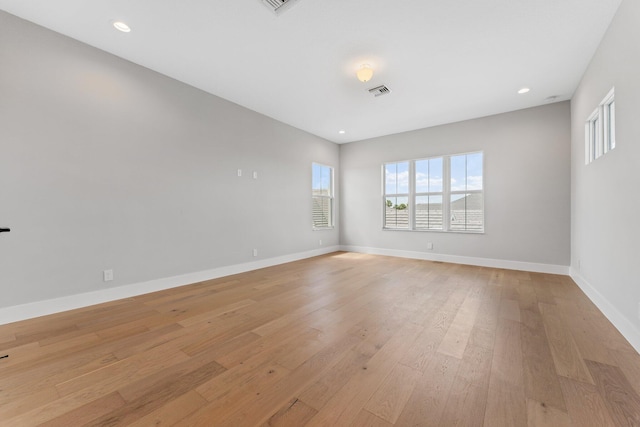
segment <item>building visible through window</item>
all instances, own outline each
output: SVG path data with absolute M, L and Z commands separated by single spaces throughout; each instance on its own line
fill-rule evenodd
M 395 230 L 424 230 L 484 232 L 483 176 L 483 152 L 472 153 L 390 163 L 383 165 L 384 183 L 383 206 L 384 213 L 383 228 Z

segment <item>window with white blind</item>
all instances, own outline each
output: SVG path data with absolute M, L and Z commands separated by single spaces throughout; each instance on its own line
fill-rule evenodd
M 333 168 L 331 167 L 315 163 L 312 163 L 312 225 L 314 229 L 321 229 L 332 228 L 334 224 L 333 214 L 334 204 L 333 175 Z
M 588 118 L 585 125 L 585 164 L 589 164 L 603 155 L 614 149 L 616 145 L 615 128 L 615 88 L 613 88 L 602 101 L 598 107 Z
M 483 180 L 483 153 L 478 153 L 449 156 L 450 165 L 449 218 L 449 231 L 463 231 L 482 232 L 484 228 Z
M 384 227 L 394 229 L 410 229 L 409 212 L 408 208 L 409 202 L 409 166 L 410 162 L 399 162 L 397 163 L 389 163 L 384 166 L 385 182 L 385 214 Z
M 414 224 L 416 230 L 443 230 L 443 193 L 444 189 L 443 176 L 443 157 L 434 158 L 415 161 L 415 219 Z
M 389 163 L 383 164 L 383 209 L 384 213 L 383 228 L 390 230 L 477 232 L 484 232 L 483 173 L 483 152 L 471 153 Z

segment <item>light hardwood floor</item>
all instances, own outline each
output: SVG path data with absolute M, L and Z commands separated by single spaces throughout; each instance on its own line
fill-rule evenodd
M 9 355 L 0 360 L 0 425 L 5 426 L 258 426 L 530 426 L 640 426 L 640 357 L 568 277 L 348 253 L 338 253 L 41 318 L 0 326 L 0 356 Z

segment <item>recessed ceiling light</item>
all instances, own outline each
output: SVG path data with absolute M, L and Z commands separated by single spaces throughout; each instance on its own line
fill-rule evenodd
M 114 20 L 113 25 L 117 30 L 127 33 L 131 31 L 131 28 L 125 23 L 121 21 L 115 21 Z
M 339 133 L 340 134 L 344 134 L 347 132 L 344 130 L 339 130 L 338 134 Z
M 525 87 L 523 88 L 521 88 L 518 92 L 518 94 L 524 94 L 529 92 L 530 90 L 529 88 Z

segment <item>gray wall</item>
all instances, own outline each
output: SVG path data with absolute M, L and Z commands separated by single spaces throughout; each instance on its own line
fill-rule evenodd
M 0 235 L 0 308 L 25 303 L 317 249 L 321 238 L 324 246 L 338 245 L 338 230 L 314 232 L 311 227 L 311 163 L 315 161 L 338 167 L 338 146 L 63 36 L 0 11 L 0 226 L 11 226 L 11 233 Z M 103 283 L 102 271 L 113 267 L 116 281 Z M 252 180 L 251 172 L 258 171 L 259 180 Z M 252 257 L 253 247 L 259 250 L 259 258 Z M 237 168 L 244 170 L 244 177 L 237 177 Z
M 640 210 L 640 196 L 638 192 L 638 176 L 640 168 L 640 3 L 636 0 L 624 0 L 572 99 L 572 269 L 579 280 L 594 290 L 593 296 L 603 298 L 605 313 L 611 318 L 622 316 L 614 321 L 619 328 L 625 324 L 635 326 L 635 335 L 640 329 L 639 311 L 640 293 L 640 281 L 636 266 L 640 258 L 640 223 L 636 216 Z M 617 148 L 587 166 L 584 162 L 584 125 L 588 117 L 614 85 L 616 92 L 616 126 Z
M 489 117 L 342 145 L 340 151 L 342 177 L 341 244 L 346 245 L 441 254 L 568 266 L 570 257 L 570 103 L 564 102 Z M 381 164 L 387 162 L 474 151 L 484 150 L 485 169 L 484 176 L 486 224 L 484 234 L 461 234 L 434 232 L 382 231 Z M 427 251 L 427 242 L 434 243 L 434 251 Z

